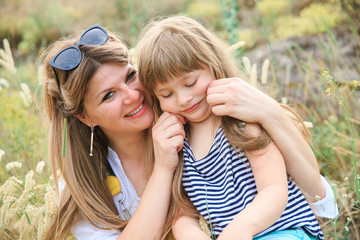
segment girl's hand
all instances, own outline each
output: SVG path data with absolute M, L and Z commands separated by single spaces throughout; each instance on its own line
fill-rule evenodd
M 185 119 L 183 117 L 166 112 L 164 112 L 159 118 L 152 130 L 152 134 L 154 146 L 155 161 L 155 165 L 164 167 L 168 170 L 173 170 L 177 167 L 178 161 L 178 152 L 182 149 L 185 136 L 185 133 L 183 125 L 185 123 Z
M 260 123 L 270 115 L 282 111 L 280 105 L 273 99 L 249 84 L 241 78 L 226 78 L 224 79 L 219 79 L 211 82 L 208 89 L 207 102 L 212 106 L 212 110 L 215 115 L 222 116 L 227 115 L 247 122 Z

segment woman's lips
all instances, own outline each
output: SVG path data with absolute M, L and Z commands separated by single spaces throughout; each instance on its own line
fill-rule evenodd
M 145 113 L 146 109 L 146 105 L 144 103 L 144 101 L 142 102 L 136 107 L 127 114 L 126 113 L 125 117 L 132 118 L 138 118 L 140 117 Z

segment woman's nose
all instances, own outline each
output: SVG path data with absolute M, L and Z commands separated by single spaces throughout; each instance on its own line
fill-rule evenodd
M 133 102 L 138 100 L 139 98 L 140 93 L 138 89 L 134 89 L 129 87 L 125 89 L 124 88 L 123 94 L 124 94 L 123 98 L 123 102 L 125 105 L 129 105 L 133 103 Z

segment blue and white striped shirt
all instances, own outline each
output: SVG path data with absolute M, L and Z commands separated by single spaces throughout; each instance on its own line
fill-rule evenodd
M 191 148 L 187 139 L 185 139 L 183 150 L 184 156 L 184 167 L 182 179 L 183 186 L 193 204 L 202 216 L 209 222 L 211 221 L 214 233 L 217 237 L 227 225 L 235 218 L 238 213 L 249 205 L 257 194 L 255 180 L 247 157 L 239 151 L 236 152 L 229 143 L 220 127 L 210 150 L 206 157 L 196 161 L 193 155 Z M 292 180 L 288 179 L 288 202 L 286 207 L 280 218 L 271 226 L 255 236 L 258 237 L 273 231 L 295 228 L 302 228 L 309 234 L 319 239 L 323 239 L 323 234 L 319 225 L 308 203 L 302 193 Z

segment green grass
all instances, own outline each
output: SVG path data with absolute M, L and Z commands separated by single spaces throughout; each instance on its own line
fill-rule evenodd
M 349 79 L 350 72 L 360 75 L 360 66 L 359 62 L 342 54 L 338 43 L 340 39 L 328 24 L 316 22 L 325 33 L 319 37 L 316 48 L 319 53 L 309 52 L 294 42 L 287 49 L 287 57 L 291 60 L 294 67 L 291 71 L 275 64 L 279 61 L 273 53 L 270 65 L 271 78 L 265 87 L 270 95 L 280 101 L 283 96 L 298 110 L 304 120 L 312 122 L 314 127 L 310 129 L 314 143 L 313 149 L 318 160 L 322 174 L 332 181 L 340 211 L 339 217 L 334 220 L 321 219 L 321 223 L 326 239 L 360 239 L 360 172 L 359 168 L 360 140 L 360 112 L 359 103 L 360 95 L 359 86 L 354 80 L 360 82 L 360 79 Z M 26 62 L 19 58 L 13 63 L 13 58 L 3 43 L 0 59 L 6 62 L 0 62 L 0 89 L 0 239 L 21 239 L 26 234 L 35 238 L 42 230 L 53 213 L 53 209 L 46 210 L 44 206 L 52 201 L 53 187 L 47 155 L 47 141 L 48 123 L 43 111 L 41 96 L 41 76 L 34 62 L 36 54 L 28 55 Z M 122 9 L 132 9 L 131 28 L 128 36 L 134 41 L 136 33 L 146 19 L 154 14 L 150 5 L 159 3 L 154 0 L 146 2 L 144 15 L 136 11 L 130 2 L 116 2 L 115 8 L 119 15 Z M 225 18 L 224 22 L 229 42 L 236 43 L 236 29 L 241 23 L 236 23 L 237 15 L 231 10 L 231 6 L 241 9 L 245 7 L 229 0 L 226 5 L 220 6 Z M 261 14 L 258 12 L 258 29 L 266 29 L 263 42 L 271 46 L 271 38 L 269 32 L 276 32 L 274 19 L 265 18 L 261 20 Z M 352 20 L 348 18 L 344 24 L 348 24 L 351 36 L 359 46 L 360 37 Z M 27 44 L 25 37 L 22 41 L 28 50 L 33 47 L 37 50 L 44 45 L 34 44 L 40 42 L 30 36 Z M 293 83 L 291 78 L 294 71 L 304 80 L 299 83 Z M 37 164 L 42 161 L 46 162 L 43 171 L 37 171 Z M 9 169 L 11 162 L 20 162 L 23 166 Z M 61 14 L 68 15 L 75 14 L 61 6 Z M 30 210 L 38 209 L 41 215 L 31 215 Z M 242 50 L 237 53 L 239 58 L 246 56 L 246 52 Z M 27 23 L 36 26 L 41 23 L 34 21 Z M 21 196 L 25 201 L 16 205 Z M 119 21 L 114 24 L 116 29 L 120 28 Z M 13 52 L 17 51 L 18 46 L 12 46 Z M 31 170 L 34 174 L 30 180 L 29 174 Z M 358 46 L 357 55 L 358 60 L 360 52 Z M 14 198 L 9 198 L 9 190 Z M 11 220 L 5 216 L 13 217 Z M 280 72 L 285 72 L 283 77 Z M 263 63 L 257 63 L 258 67 Z M 66 28 L 60 31 L 65 32 Z

